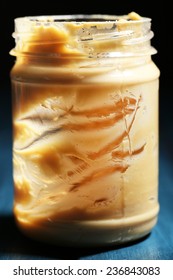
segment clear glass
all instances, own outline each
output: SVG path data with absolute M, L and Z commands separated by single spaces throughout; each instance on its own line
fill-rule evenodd
M 149 233 L 156 223 L 159 209 L 158 196 L 158 108 L 159 70 L 153 62 L 151 56 L 157 51 L 151 47 L 150 41 L 153 35 L 151 31 L 151 20 L 143 17 L 98 15 L 75 15 L 73 16 L 45 16 L 17 18 L 15 22 L 15 31 L 13 35 L 16 41 L 16 45 L 11 54 L 16 56 L 16 61 L 11 72 L 13 103 L 13 142 L 14 186 L 15 193 L 14 204 L 14 213 L 17 224 L 26 235 L 39 240 L 69 246 L 95 246 L 117 244 L 137 239 Z

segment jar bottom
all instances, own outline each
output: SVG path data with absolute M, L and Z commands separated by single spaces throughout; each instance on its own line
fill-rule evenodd
M 157 221 L 157 217 L 159 210 L 158 204 L 157 207 L 146 213 L 132 217 L 118 219 L 86 221 L 59 221 L 52 225 L 50 224 L 31 224 L 27 223 L 27 225 L 22 223 L 16 218 L 16 222 L 18 227 L 24 235 L 32 239 L 50 244 L 62 246 L 67 247 L 93 247 L 104 246 L 119 245 L 137 240 L 145 236 L 151 232 L 152 228 L 156 225 Z

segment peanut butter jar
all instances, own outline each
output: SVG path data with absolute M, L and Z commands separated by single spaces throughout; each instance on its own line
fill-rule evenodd
M 16 44 L 10 54 L 17 57 L 11 72 L 13 115 L 13 167 L 14 189 L 14 214 L 17 225 L 27 236 L 41 241 L 68 246 L 100 246 L 118 244 L 135 240 L 147 235 L 156 224 L 159 210 L 158 195 L 158 104 L 159 70 L 152 60 L 152 56 L 157 51 L 150 45 L 153 34 L 151 30 L 151 19 L 132 13 L 120 16 L 108 15 L 88 15 L 28 16 L 15 19 L 15 30 L 13 34 Z

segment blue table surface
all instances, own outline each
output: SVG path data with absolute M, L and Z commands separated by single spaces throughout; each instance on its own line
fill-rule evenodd
M 8 109 L 7 99 L 1 102 L 2 107 L 5 106 L 0 113 L 0 119 L 4 119 L 4 114 L 8 115 L 5 122 L 1 121 L 0 128 L 0 259 L 3 260 L 53 260 L 88 260 L 135 260 L 166 260 L 170 259 L 173 260 L 173 144 L 173 129 L 168 125 L 167 126 L 162 125 L 160 133 L 159 186 L 159 196 L 160 210 L 157 224 L 150 234 L 141 240 L 123 246 L 119 246 L 92 248 L 71 248 L 57 247 L 33 241 L 23 235 L 18 229 L 15 224 L 12 210 L 13 204 L 13 192 L 12 169 L 12 157 L 11 148 L 12 144 L 11 120 L 10 109 Z M 168 119 L 172 116 L 172 111 L 166 115 Z

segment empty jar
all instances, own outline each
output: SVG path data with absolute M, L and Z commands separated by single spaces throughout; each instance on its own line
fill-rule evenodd
M 13 35 L 17 46 L 10 53 L 17 57 L 11 72 L 13 107 L 13 131 L 14 209 L 15 220 L 19 227 L 26 235 L 38 240 L 69 246 L 96 246 L 117 244 L 137 239 L 148 234 L 156 223 L 159 209 L 158 198 L 158 105 L 159 71 L 152 59 L 152 55 L 156 53 L 150 42 L 153 35 L 151 28 L 151 19 L 132 13 L 122 16 L 100 15 L 49 16 L 25 17 L 15 19 L 15 31 Z

